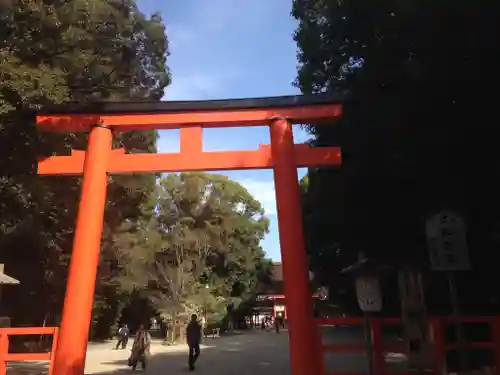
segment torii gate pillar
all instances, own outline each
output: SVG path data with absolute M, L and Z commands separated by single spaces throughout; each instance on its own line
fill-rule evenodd
M 57 348 L 54 358 L 54 374 L 68 375 L 84 374 L 86 351 L 91 320 L 89 318 L 92 310 L 98 265 L 108 182 L 107 168 L 112 146 L 112 134 L 110 129 L 102 125 L 97 125 L 92 127 L 89 134 L 88 147 L 84 163 L 83 180 L 77 219 L 63 311 Z
M 275 119 L 270 125 L 271 145 L 274 167 L 274 176 L 276 195 L 280 244 L 283 270 L 284 290 L 287 299 L 288 323 L 290 334 L 293 338 L 289 340 L 290 350 L 290 360 L 293 374 L 319 374 L 318 349 L 313 321 L 311 299 L 311 291 L 309 283 L 309 270 L 305 247 L 297 170 L 294 154 L 294 146 L 292 125 L 285 119 Z

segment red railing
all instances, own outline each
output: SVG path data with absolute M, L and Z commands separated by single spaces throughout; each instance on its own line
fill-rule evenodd
M 55 353 L 57 342 L 59 328 L 55 327 L 23 327 L 19 328 L 0 328 L 0 375 L 5 375 L 7 370 L 7 362 L 20 361 L 49 361 L 49 369 L 48 374 L 51 375 L 53 370 L 52 361 L 53 353 Z M 23 335 L 53 335 L 51 351 L 50 352 L 28 353 L 9 353 L 9 336 L 20 336 Z
M 408 372 L 393 372 L 386 369 L 384 354 L 389 351 L 405 353 L 407 348 L 405 343 L 383 343 L 382 329 L 383 325 L 402 325 L 402 318 L 383 318 L 375 317 L 371 319 L 373 364 L 374 375 L 408 375 Z M 457 323 L 456 317 L 430 317 L 429 321 L 435 364 L 435 373 L 441 375 L 446 367 L 446 352 L 459 348 L 457 343 L 446 343 L 444 331 L 445 325 Z M 489 349 L 493 350 L 494 370 L 495 375 L 500 375 L 500 317 L 473 317 L 466 316 L 458 318 L 462 324 L 478 323 L 489 324 L 491 332 L 491 341 L 467 342 L 462 345 L 463 349 Z M 324 344 L 320 331 L 318 335 L 320 342 L 323 370 L 323 375 L 368 375 L 364 373 L 336 371 L 332 372 L 325 369 L 324 352 L 364 352 L 366 348 L 365 343 L 344 343 Z M 364 325 L 364 320 L 360 317 L 338 317 L 336 318 L 322 318 L 316 319 L 317 326 L 344 325 L 342 326 Z

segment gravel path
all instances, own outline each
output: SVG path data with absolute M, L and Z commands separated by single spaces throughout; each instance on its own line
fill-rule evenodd
M 286 332 L 278 334 L 270 332 L 259 332 L 246 332 L 240 335 L 226 336 L 215 339 L 209 338 L 204 340 L 202 347 L 195 374 L 208 375 L 273 375 L 277 374 L 284 375 L 289 374 L 288 336 Z M 115 342 L 93 343 L 88 344 L 85 375 L 99 375 L 132 374 L 132 370 L 127 365 L 131 344 L 127 350 L 114 350 Z M 152 354 L 146 373 L 139 369 L 136 374 L 159 375 L 177 375 L 189 373 L 187 363 L 187 347 L 182 345 L 176 346 L 164 346 L 158 341 L 154 341 L 151 350 Z M 48 362 L 31 361 L 33 362 L 17 362 L 8 364 L 7 375 L 37 375 L 48 374 Z
M 251 332 L 239 335 L 223 337 L 215 339 L 205 339 L 195 373 L 203 375 L 262 375 L 289 374 L 288 336 L 285 332 L 279 334 L 268 332 Z M 128 350 L 113 350 L 113 343 L 89 346 L 85 374 L 105 375 L 131 373 L 131 371 L 127 366 Z M 164 346 L 159 343 L 154 343 L 152 347 L 152 355 L 146 374 L 151 375 L 176 375 L 188 373 L 187 358 L 187 346 Z
M 209 375 L 285 375 L 290 374 L 289 364 L 288 335 L 286 331 L 277 334 L 273 332 L 264 332 L 258 330 L 244 333 L 240 335 L 226 336 L 215 339 L 209 338 L 204 340 L 201 354 L 194 374 Z M 92 343 L 88 345 L 85 375 L 100 375 L 133 374 L 127 364 L 131 342 L 128 350 L 114 350 L 115 342 L 106 343 Z M 152 343 L 152 356 L 146 374 L 151 375 L 177 375 L 189 373 L 187 363 L 187 346 L 163 346 L 158 340 Z M 364 353 L 335 353 L 329 352 L 324 355 L 325 367 L 328 372 L 367 372 L 368 362 Z M 344 327 L 325 327 L 323 331 L 325 343 L 344 343 L 363 342 L 363 330 Z M 34 375 L 47 374 L 46 366 L 42 363 L 25 363 L 9 364 L 8 375 Z M 388 368 L 404 371 L 404 358 L 386 358 Z M 395 338 L 390 335 L 385 340 L 391 341 Z M 143 373 L 139 369 L 138 374 Z

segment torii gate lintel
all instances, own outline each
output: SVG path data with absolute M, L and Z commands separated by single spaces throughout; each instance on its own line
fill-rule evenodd
M 127 154 L 123 148 L 114 149 L 110 150 L 110 156 L 108 160 L 107 170 L 108 174 L 147 173 L 163 173 L 189 171 L 207 171 L 269 169 L 273 168 L 271 145 L 259 145 L 259 150 L 241 151 L 225 151 L 203 152 L 196 147 L 198 142 L 193 138 L 185 138 L 193 140 L 181 145 L 181 151 L 177 153 L 149 153 Z M 39 159 L 38 170 L 38 175 L 81 175 L 83 171 L 86 152 L 81 150 L 72 150 L 71 156 L 52 156 Z M 305 144 L 295 144 L 293 152 L 297 168 L 313 166 L 324 166 L 339 165 L 341 161 L 341 150 L 337 147 L 330 147 L 312 148 Z M 190 133 L 198 128 L 181 129 L 181 141 L 182 143 L 184 130 Z

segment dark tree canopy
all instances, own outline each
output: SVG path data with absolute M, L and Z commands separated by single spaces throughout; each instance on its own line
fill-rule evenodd
M 342 92 L 346 98 L 342 120 L 330 126 L 310 127 L 316 145 L 339 145 L 343 147 L 344 163 L 340 169 L 310 169 L 303 201 L 308 248 L 313 268 L 330 287 L 331 297 L 339 290 L 352 290 L 352 282 L 338 275 L 338 271 L 356 260 L 359 251 L 372 258 L 395 265 L 410 263 L 429 270 L 425 238 L 425 219 L 431 214 L 444 208 L 454 209 L 466 219 L 468 244 L 474 272 L 460 274 L 460 291 L 466 310 L 491 311 L 491 300 L 500 290 L 487 280 L 497 267 L 490 259 L 498 250 L 499 207 L 498 191 L 500 158 L 496 152 L 495 104 L 492 93 L 498 84 L 498 71 L 492 68 L 497 61 L 495 36 L 498 26 L 498 6 L 492 3 L 459 1 L 452 3 L 417 0 L 408 2 L 392 1 L 373 2 L 364 0 L 294 0 L 293 15 L 299 22 L 295 37 L 299 50 L 299 68 L 296 83 L 303 93 Z M 433 273 L 426 276 L 429 302 L 438 302 L 446 286 L 440 274 Z

